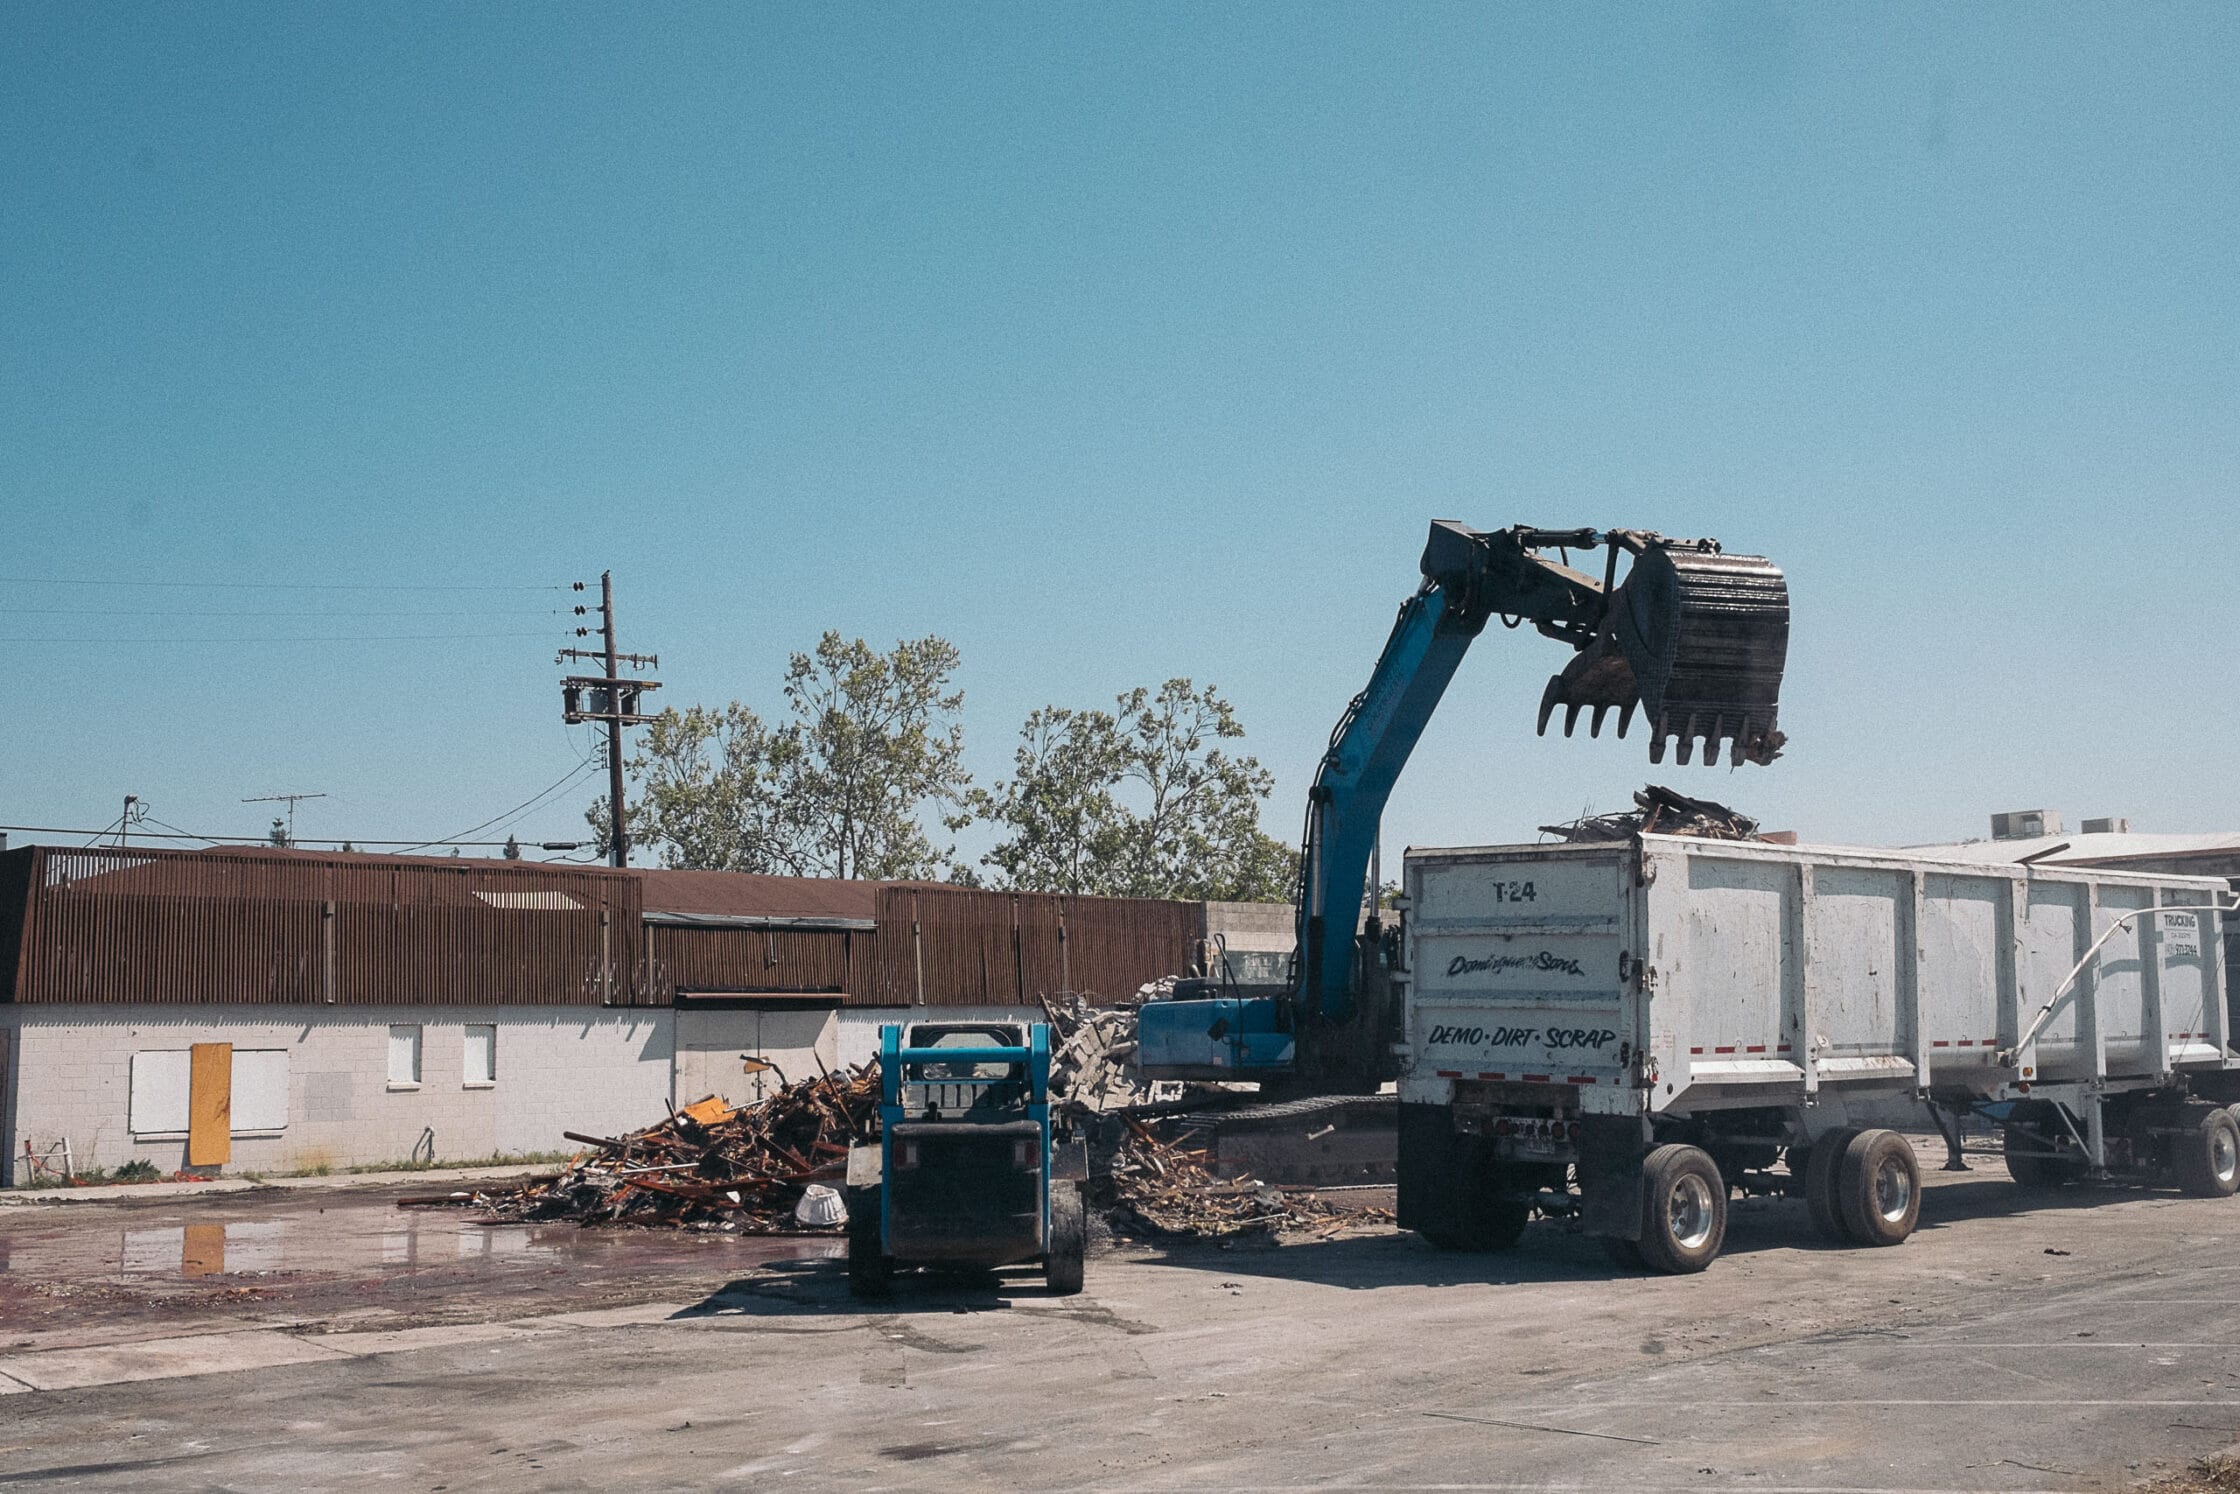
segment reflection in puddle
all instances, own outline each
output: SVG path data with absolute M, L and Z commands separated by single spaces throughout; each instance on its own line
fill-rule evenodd
M 288 1266 L 288 1223 L 274 1222 L 199 1223 L 122 1231 L 119 1267 L 125 1274 L 197 1277 L 275 1272 Z M 368 1252 L 348 1237 L 319 1239 L 312 1268 L 353 1268 L 375 1257 L 382 1266 L 407 1268 L 457 1259 L 486 1260 L 558 1253 L 518 1229 L 498 1229 L 449 1222 L 380 1231 Z

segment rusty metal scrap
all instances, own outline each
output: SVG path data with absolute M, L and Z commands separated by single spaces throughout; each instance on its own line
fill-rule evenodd
M 594 1149 L 572 1161 L 559 1175 L 507 1189 L 474 1192 L 470 1200 L 503 1221 L 565 1220 L 708 1229 L 760 1234 L 798 1232 L 795 1210 L 811 1184 L 837 1185 L 844 1177 L 849 1143 L 870 1135 L 880 1099 L 876 1065 L 791 1083 L 758 1102 L 736 1108 L 713 1096 L 682 1108 L 656 1125 L 613 1139 L 565 1133 Z
M 1586 817 L 1564 824 L 1539 826 L 1541 832 L 1574 843 L 1626 840 L 1637 834 L 1660 834 L 1718 840 L 1748 840 L 1758 837 L 1759 822 L 1713 800 L 1694 798 L 1652 783 L 1632 796 L 1637 807 L 1634 811 Z

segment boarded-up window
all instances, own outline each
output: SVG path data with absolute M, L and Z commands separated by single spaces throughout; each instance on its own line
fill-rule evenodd
M 189 1049 L 170 1050 L 146 1050 L 135 1053 L 132 1060 L 128 1124 L 132 1132 L 140 1135 L 183 1133 L 188 1129 L 188 1104 L 191 1064 Z
M 388 1067 L 388 1083 L 393 1086 L 412 1086 L 421 1083 L 422 1027 L 416 1023 L 389 1026 Z
M 257 1050 L 234 1047 L 231 1057 L 231 1129 L 234 1133 L 279 1131 L 286 1127 L 289 1117 L 289 1049 Z
M 464 1030 L 464 1082 L 470 1085 L 495 1083 L 496 1073 L 495 1051 L 496 1043 L 496 1026 L 487 1024 L 468 1024 Z

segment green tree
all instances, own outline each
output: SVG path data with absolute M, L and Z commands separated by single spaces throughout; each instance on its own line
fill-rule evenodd
M 792 655 L 784 688 L 790 719 L 773 729 L 740 701 L 720 711 L 700 707 L 666 711 L 649 726 L 640 751 L 629 765 L 636 789 L 625 819 L 633 844 L 658 845 L 664 864 L 678 867 L 885 879 L 932 877 L 953 866 L 953 847 L 936 846 L 925 822 L 930 814 L 951 831 L 969 821 L 960 723 L 963 694 L 950 686 L 960 658 L 954 646 L 936 637 L 902 641 L 886 654 L 828 631 L 812 653 Z M 605 850 L 609 814 L 603 799 L 586 813 Z
M 794 749 L 782 733 L 771 733 L 753 710 L 736 700 L 721 710 L 699 706 L 666 710 L 648 725 L 637 755 L 627 765 L 635 788 L 625 819 L 633 846 L 659 846 L 663 864 L 677 868 L 802 875 L 797 808 L 786 800 L 780 781 Z M 586 813 L 603 857 L 610 849 L 610 814 L 603 798 Z
M 813 654 L 793 654 L 784 691 L 795 719 L 783 730 L 791 749 L 779 782 L 800 820 L 804 858 L 816 875 L 889 879 L 936 877 L 953 861 L 953 847 L 935 847 L 922 822 L 930 809 L 950 831 L 969 823 L 969 776 L 962 767 L 961 691 L 948 688 L 961 659 L 955 646 L 937 637 L 901 641 L 886 655 L 827 630 Z
M 509 833 L 508 838 L 501 851 L 501 857 L 506 860 L 517 861 L 523 859 L 523 850 L 515 834 Z
M 1260 808 L 1273 788 L 1272 776 L 1254 758 L 1233 756 L 1220 743 L 1242 739 L 1244 728 L 1216 688 L 1177 678 L 1154 691 L 1139 688 L 1118 697 L 1114 713 L 1046 708 L 1030 715 L 1022 730 L 1013 777 L 974 797 L 977 809 L 1006 833 L 983 860 L 1014 888 L 1128 896 L 1283 902 L 1293 894 L 1296 854 L 1259 828 Z
M 276 816 L 272 821 L 268 834 L 268 843 L 273 847 L 287 848 L 293 845 L 285 820 Z

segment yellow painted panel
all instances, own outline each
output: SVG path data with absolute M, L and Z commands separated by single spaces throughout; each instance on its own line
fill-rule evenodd
M 232 1047 L 229 1043 L 192 1044 L 189 1097 L 189 1134 L 187 1158 L 188 1166 L 220 1166 L 230 1161 Z

